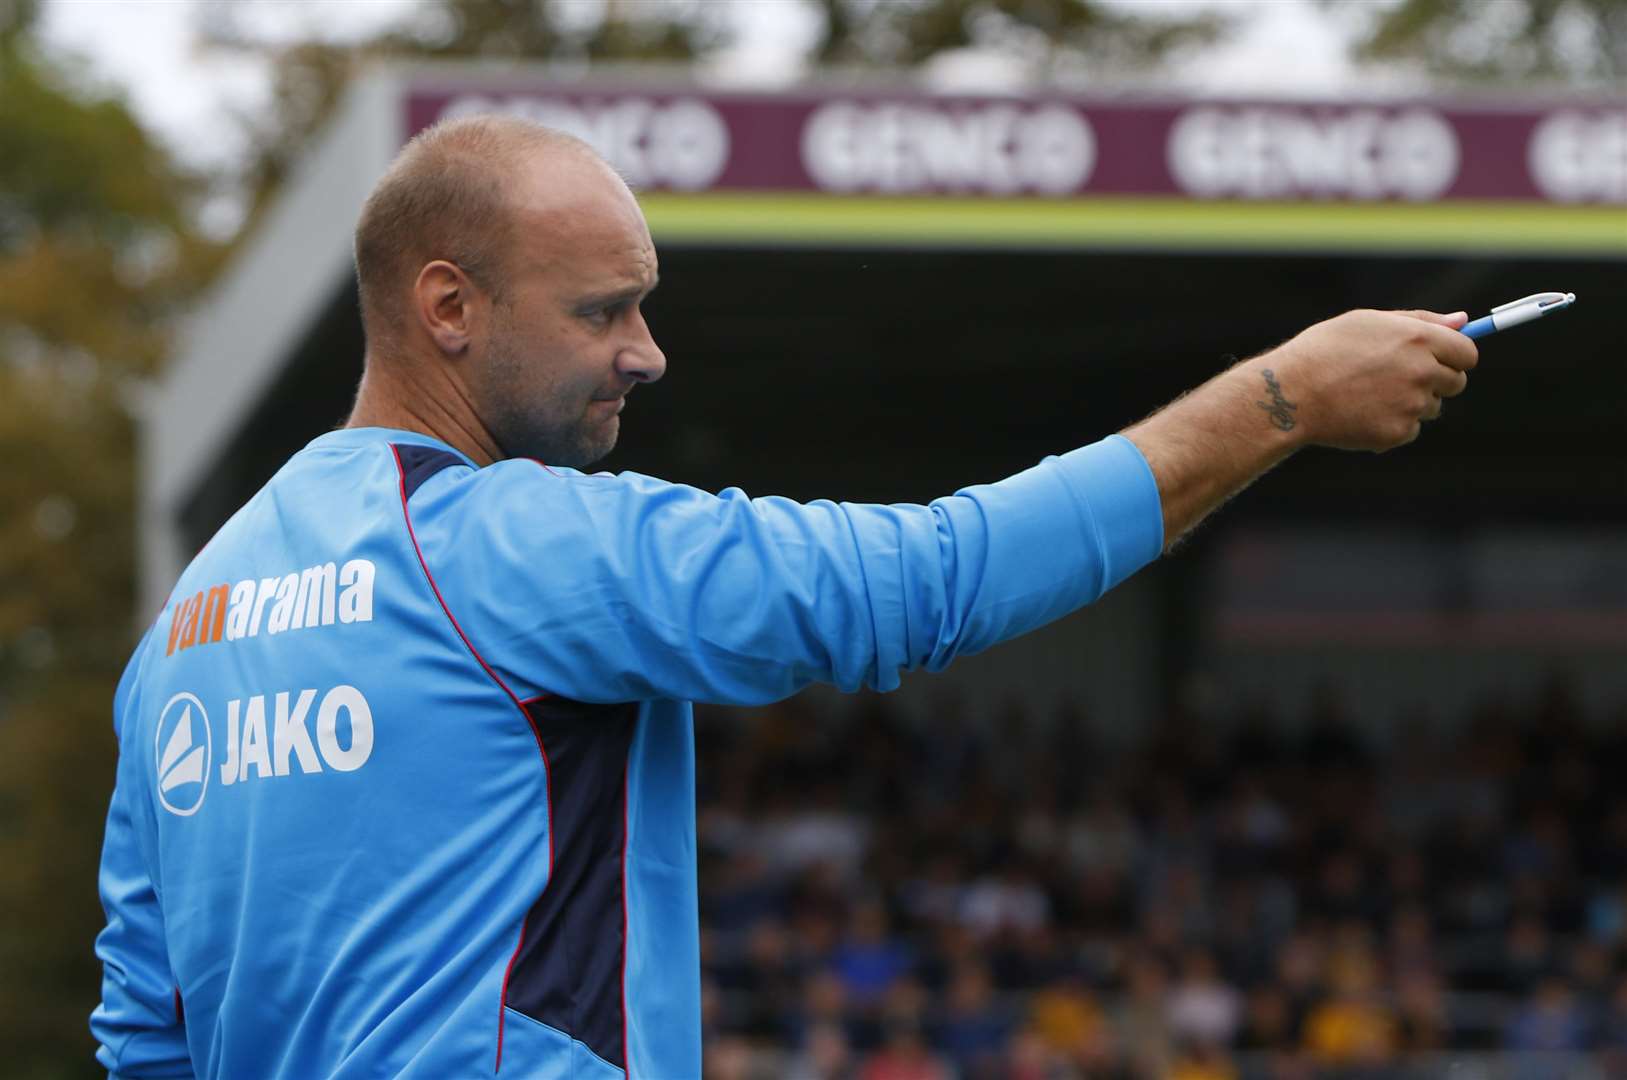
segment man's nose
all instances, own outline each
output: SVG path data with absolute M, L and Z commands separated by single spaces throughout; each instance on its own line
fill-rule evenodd
M 625 345 L 617 355 L 616 364 L 617 371 L 625 377 L 643 383 L 655 382 L 661 378 L 666 368 L 666 359 L 640 313 L 637 317 L 637 337 Z

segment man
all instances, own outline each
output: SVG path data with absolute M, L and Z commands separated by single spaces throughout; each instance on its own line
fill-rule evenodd
M 1044 624 L 1092 600 L 1145 564 L 1240 487 L 1305 444 L 1381 450 L 1409 442 L 1477 362 L 1460 314 L 1352 312 L 1313 327 L 1272 352 L 1238 365 L 1123 433 L 925 507 L 839 505 L 706 493 L 640 476 L 579 473 L 613 447 L 630 390 L 661 377 L 666 363 L 639 311 L 657 279 L 657 256 L 635 199 L 583 143 L 519 121 L 482 118 L 439 125 L 411 142 L 373 192 L 357 227 L 356 258 L 368 355 L 349 425 L 315 440 L 228 522 L 190 566 L 120 682 L 114 709 L 121 754 L 102 863 L 104 996 L 92 1019 L 103 1063 L 118 1076 L 461 1077 L 492 1071 L 526 1077 L 698 1077 L 701 1034 L 690 701 L 766 703 L 814 681 L 892 689 L 901 669 L 931 668 Z

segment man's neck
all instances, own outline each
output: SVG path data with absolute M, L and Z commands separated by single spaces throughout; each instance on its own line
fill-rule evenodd
M 394 359 L 380 360 L 370 353 L 365 361 L 364 372 L 353 410 L 346 422 L 346 428 L 383 427 L 426 434 L 453 447 L 482 467 L 505 457 L 495 438 L 479 419 L 463 387 L 447 375 Z

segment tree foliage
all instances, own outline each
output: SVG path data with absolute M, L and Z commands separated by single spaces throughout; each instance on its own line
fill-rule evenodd
M 1039 77 L 1065 71 L 1121 76 L 1155 67 L 1181 50 L 1218 41 L 1231 22 L 1211 12 L 1177 17 L 1149 5 L 1135 13 L 1122 7 L 1111 8 L 1094 0 L 817 0 L 825 18 L 825 29 L 815 55 L 820 62 L 885 67 L 911 67 L 953 50 L 976 49 L 1003 54 L 1023 62 Z
M 1354 43 L 1355 54 L 1361 59 L 1411 63 L 1438 78 L 1518 85 L 1534 81 L 1573 86 L 1622 86 L 1627 83 L 1627 0 L 1402 0 L 1365 10 L 1370 17 Z
M 113 687 L 132 643 L 134 439 L 128 403 L 165 352 L 167 320 L 218 264 L 219 251 L 192 232 L 187 206 L 192 187 L 117 100 L 84 96 L 70 89 L 66 73 L 34 52 L 29 29 L 36 4 L 13 2 L 0 6 L 0 461 L 0 503 L 8 511 L 0 519 L 0 1036 L 8 1075 L 93 1075 L 86 1021 L 100 977 L 89 945 L 102 922 L 94 875 L 114 755 L 109 709 Z

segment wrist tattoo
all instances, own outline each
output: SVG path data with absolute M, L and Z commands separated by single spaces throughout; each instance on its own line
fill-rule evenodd
M 1297 423 L 1294 416 L 1297 405 L 1287 400 L 1272 369 L 1263 369 L 1262 373 L 1272 400 L 1255 402 L 1259 407 L 1266 411 L 1273 425 L 1283 432 L 1293 431 Z

